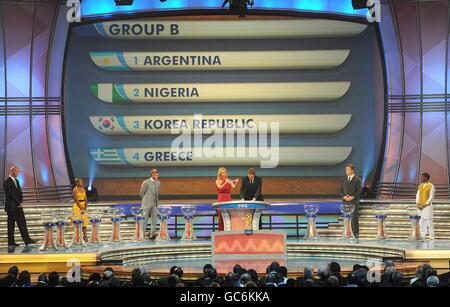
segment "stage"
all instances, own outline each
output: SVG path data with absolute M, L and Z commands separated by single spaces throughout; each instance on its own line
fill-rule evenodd
M 378 1 L 369 6 L 366 0 L 269 1 L 212 1 L 208 0 L 170 1 L 115 0 L 35 1 L 0 1 L 0 76 L 0 173 L 5 181 L 0 187 L 0 278 L 14 265 L 19 267 L 20 280 L 6 285 L 27 285 L 27 269 L 34 281 L 39 273 L 59 272 L 62 278 L 77 267 L 85 280 L 94 272 L 102 273 L 106 267 L 113 267 L 118 278 L 126 280 L 137 267 L 154 277 L 167 276 L 171 266 L 181 266 L 186 280 L 201 277 L 204 265 L 210 262 L 222 277 L 239 264 L 262 275 L 273 260 L 286 267 L 291 278 L 301 276 L 305 267 L 317 269 L 334 261 L 339 262 L 344 276 L 357 264 L 379 271 L 389 259 L 406 278 L 391 278 L 392 286 L 409 286 L 418 266 L 428 263 L 440 273 L 450 273 L 450 123 L 449 108 L 450 44 L 450 0 Z M 261 280 L 261 285 L 282 285 L 280 275 L 286 270 L 273 268 L 275 274 Z M 424 269 L 419 285 L 436 286 L 433 270 Z M 365 286 L 364 276 L 357 269 L 348 280 Z M 329 277 L 327 287 L 345 284 Z M 448 275 L 439 278 L 447 284 Z
M 307 226 L 307 220 L 304 209 L 305 204 L 316 204 L 320 207 L 317 220 L 318 232 L 323 239 L 338 239 L 342 234 L 343 224 L 339 206 L 341 202 L 335 198 L 290 198 L 266 198 L 272 205 L 261 215 L 261 230 L 273 230 L 285 232 L 289 240 L 296 240 L 304 237 Z M 363 199 L 360 203 L 359 214 L 361 239 L 371 240 L 376 238 L 377 222 L 375 215 L 374 205 L 382 203 L 386 205 L 387 211 L 386 227 L 389 237 L 396 240 L 407 240 L 410 233 L 409 209 L 413 203 L 413 199 Z M 217 229 L 218 223 L 216 210 L 210 205 L 216 201 L 212 199 L 167 199 L 161 201 L 161 205 L 171 206 L 173 208 L 168 227 L 169 235 L 173 238 L 180 238 L 184 230 L 184 219 L 180 208 L 187 205 L 197 207 L 197 212 L 194 219 L 195 235 L 201 239 L 210 239 L 211 233 Z M 101 212 L 102 220 L 100 227 L 100 234 L 103 241 L 109 240 L 111 231 L 110 210 L 119 207 L 123 209 L 125 217 L 121 225 L 121 234 L 125 240 L 131 240 L 133 233 L 134 223 L 132 219 L 131 207 L 140 206 L 140 202 L 135 200 L 123 201 L 93 202 L 89 205 L 89 212 Z M 63 210 L 70 214 L 73 203 L 65 203 L 25 204 L 24 209 L 30 234 L 34 239 L 42 240 L 44 235 L 43 222 L 52 218 L 53 211 Z M 436 240 L 450 240 L 450 230 L 448 226 L 450 222 L 450 202 L 446 200 L 436 200 L 434 203 Z M 7 238 L 6 231 L 0 233 L 0 248 L 7 248 Z M 0 229 L 6 229 L 6 215 L 5 211 L 0 211 Z M 70 240 L 72 231 L 69 226 L 66 235 L 66 240 Z M 20 233 L 16 231 L 16 242 L 21 242 Z M 87 230 L 90 234 L 90 225 Z
M 286 248 L 287 257 L 283 259 L 232 259 L 218 262 L 211 258 L 211 234 L 217 230 L 217 216 L 209 200 L 165 200 L 162 204 L 172 206 L 173 210 L 169 221 L 168 230 L 172 240 L 166 243 L 153 242 L 147 239 L 139 243 L 132 243 L 134 227 L 131 212 L 131 208 L 140 204 L 134 201 L 126 202 L 94 203 L 89 207 L 94 211 L 108 212 L 110 208 L 119 207 L 124 208 L 125 214 L 121 227 L 122 243 L 109 244 L 111 228 L 110 216 L 106 213 L 102 217 L 100 232 L 103 245 L 59 250 L 55 252 L 41 252 L 38 245 L 17 248 L 12 251 L 4 245 L 0 247 L 0 274 L 4 274 L 12 264 L 18 265 L 21 270 L 29 270 L 33 275 L 54 270 L 63 273 L 68 271 L 67 261 L 76 259 L 80 263 L 83 276 L 87 277 L 91 272 L 102 271 L 105 266 L 113 266 L 121 277 L 128 278 L 131 270 L 136 267 L 148 269 L 151 276 L 163 276 L 173 264 L 181 266 L 189 278 L 195 278 L 199 276 L 205 263 L 214 263 L 220 274 L 226 274 L 237 263 L 256 269 L 260 273 L 264 273 L 266 267 L 271 261 L 276 260 L 286 265 L 293 277 L 301 275 L 305 266 L 318 267 L 334 260 L 340 262 L 344 271 L 351 271 L 353 264 L 374 261 L 394 260 L 405 274 L 413 275 L 419 263 L 428 262 L 441 272 L 449 271 L 450 251 L 450 242 L 446 225 L 450 205 L 445 201 L 435 201 L 435 211 L 441 216 L 436 225 L 437 241 L 408 242 L 410 225 L 407 208 L 411 200 L 362 200 L 360 207 L 360 240 L 356 243 L 347 242 L 340 239 L 343 230 L 342 219 L 339 210 L 340 202 L 332 199 L 271 199 L 272 207 L 264 212 L 261 218 L 261 229 L 265 231 L 283 232 L 287 234 Z M 44 231 L 42 224 L 54 210 L 70 210 L 70 204 L 25 206 L 31 233 L 41 244 Z M 320 205 L 317 227 L 320 237 L 318 241 L 306 241 L 302 239 L 306 231 L 307 221 L 304 210 L 304 205 L 313 203 Z M 376 222 L 373 204 L 383 202 L 389 206 L 387 221 L 387 230 L 390 240 L 384 241 L 376 241 Z M 184 228 L 184 220 L 179 208 L 186 205 L 197 206 L 197 211 L 194 221 L 194 230 L 198 240 L 187 242 L 180 241 Z M 66 231 L 66 243 L 72 238 L 72 230 L 70 226 Z M 0 222 L 6 223 L 3 212 L 0 216 Z M 19 236 L 16 241 L 21 242 Z M 92 228 L 88 227 L 89 234 Z
M 285 232 L 289 238 L 303 237 L 307 222 L 303 208 L 306 203 L 315 203 L 320 205 L 321 211 L 317 226 L 323 235 L 329 237 L 336 237 L 340 235 L 339 202 L 334 199 L 275 199 L 269 199 L 272 205 L 264 212 L 261 222 L 262 229 L 269 230 L 279 230 Z M 166 199 L 159 204 L 172 207 L 172 212 L 169 222 L 169 236 L 178 238 L 182 236 L 184 229 L 184 220 L 180 208 L 187 205 L 197 207 L 194 222 L 196 237 L 203 239 L 209 239 L 213 231 L 218 228 L 217 211 L 210 205 L 216 201 L 212 199 L 190 199 L 182 200 Z M 121 224 L 121 234 L 127 241 L 132 239 L 134 225 L 131 211 L 132 207 L 139 207 L 141 203 L 135 200 L 123 201 L 118 201 L 90 203 L 89 208 L 90 213 L 101 212 L 102 222 L 100 226 L 100 234 L 103 240 L 109 240 L 111 223 L 110 219 L 111 215 L 110 209 L 121 208 L 125 217 Z M 42 241 L 44 233 L 42 223 L 52 218 L 53 212 L 63 210 L 69 215 L 74 203 L 66 203 L 26 204 L 24 208 L 31 237 Z M 7 248 L 7 232 L 1 232 L 0 237 L 0 248 Z M 6 229 L 6 213 L 0 210 L 0 228 Z M 71 230 L 69 226 L 66 235 L 68 241 L 71 237 Z M 16 241 L 21 243 L 20 234 L 16 231 Z
M 350 272 L 354 264 L 362 264 L 377 269 L 381 262 L 387 260 L 393 260 L 399 270 L 408 276 L 413 275 L 418 265 L 425 262 L 429 263 L 440 271 L 448 271 L 450 258 L 450 240 L 415 242 L 399 240 L 378 241 L 374 240 L 361 240 L 355 243 L 346 242 L 341 240 L 322 239 L 312 242 L 301 240 L 287 240 L 287 257 L 283 258 L 263 259 L 252 259 L 251 256 L 227 260 L 216 260 L 211 257 L 211 240 L 198 240 L 190 242 L 182 242 L 177 240 L 161 243 L 148 240 L 137 243 L 129 242 L 106 244 L 100 247 L 95 246 L 77 247 L 56 251 L 39 252 L 39 246 L 31 246 L 27 248 L 18 248 L 13 251 L 4 248 L 0 249 L 0 271 L 3 275 L 12 264 L 18 265 L 21 270 L 28 270 L 35 276 L 41 272 L 56 271 L 64 273 L 69 269 L 68 262 L 79 262 L 83 279 L 88 277 L 93 272 L 102 272 L 106 266 L 112 266 L 120 277 L 126 279 L 130 277 L 131 270 L 138 267 L 147 270 L 152 278 L 167 275 L 169 268 L 175 265 L 182 267 L 185 273 L 185 278 L 191 279 L 198 278 L 202 273 L 203 264 L 212 263 L 217 269 L 219 274 L 223 275 L 231 271 L 234 265 L 238 263 L 247 268 L 254 268 L 260 274 L 264 274 L 267 266 L 273 261 L 277 261 L 288 268 L 291 277 L 301 276 L 304 267 L 311 266 L 315 269 L 332 261 L 336 261 L 341 264 L 343 272 Z

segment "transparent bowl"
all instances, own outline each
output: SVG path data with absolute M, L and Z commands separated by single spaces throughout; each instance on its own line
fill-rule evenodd
M 114 217 L 120 217 L 124 215 L 124 208 L 120 207 L 114 207 L 110 209 L 111 213 Z
M 408 215 L 411 217 L 411 216 L 415 216 L 419 215 L 417 206 L 415 205 L 409 205 L 407 208 Z
M 72 211 L 70 210 L 65 210 L 59 209 L 61 210 L 56 210 L 52 212 L 52 220 L 55 222 L 66 222 L 72 215 Z
M 184 216 L 194 216 L 196 214 L 197 210 L 196 206 L 183 206 L 181 207 L 181 211 L 183 215 Z
M 101 210 L 95 210 L 89 211 L 88 209 L 88 215 L 90 219 L 101 219 L 103 215 L 103 211 Z
M 341 213 L 344 214 L 353 214 L 355 210 L 355 205 L 350 203 L 344 203 L 339 206 L 339 208 Z
M 379 216 L 382 215 L 386 215 L 387 211 L 388 213 L 389 205 L 387 204 L 379 204 L 375 203 L 373 206 L 374 212 L 375 210 L 375 215 Z
M 143 209 L 139 206 L 133 206 L 131 209 L 131 213 L 135 216 L 139 216 L 143 215 Z
M 318 213 L 320 208 L 319 204 L 313 203 L 309 203 L 304 205 L 304 210 L 306 214 L 311 215 L 316 214 Z
M 172 211 L 172 207 L 168 206 L 158 206 L 158 214 L 163 217 L 167 217 L 171 215 Z

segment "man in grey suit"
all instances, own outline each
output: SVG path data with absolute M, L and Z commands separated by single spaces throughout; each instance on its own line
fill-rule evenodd
M 149 217 L 151 215 L 151 229 L 149 237 L 152 239 L 156 238 L 157 215 L 157 211 L 159 200 L 160 185 L 159 176 L 159 171 L 154 168 L 151 172 L 151 177 L 143 182 L 140 190 L 140 194 L 142 201 L 141 207 L 143 211 L 145 219 L 144 224 L 146 229 Z
M 359 202 L 362 190 L 362 182 L 360 177 L 356 176 L 354 172 L 355 168 L 351 163 L 346 166 L 346 177 L 342 178 L 340 191 L 340 195 L 343 203 L 349 203 L 355 205 L 355 210 L 353 214 L 352 223 L 352 228 L 355 236 L 359 236 Z

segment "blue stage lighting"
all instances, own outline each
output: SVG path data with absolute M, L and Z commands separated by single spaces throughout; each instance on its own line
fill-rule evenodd
M 117 6 L 128 6 L 133 5 L 134 0 L 114 0 Z
M 87 192 L 86 194 L 89 201 L 94 201 L 94 202 L 98 201 L 98 193 L 96 188 L 90 185 L 86 187 Z
M 365 0 L 352 0 L 352 3 L 353 9 L 362 9 L 367 8 L 367 1 Z
M 167 0 L 163 1 L 151 0 L 134 0 L 133 5 L 126 6 L 122 5 L 117 5 L 111 0 L 83 0 L 81 7 L 82 18 L 93 16 L 111 17 L 115 13 L 135 13 L 156 10 L 175 10 L 195 8 L 197 9 L 208 8 L 216 8 L 220 7 L 224 0 Z M 248 0 L 248 5 L 254 4 L 253 8 L 260 9 L 277 9 L 322 12 L 346 15 L 360 16 L 365 17 L 367 14 L 367 8 L 358 10 L 354 10 L 352 6 L 352 1 L 348 0 L 260 0 L 254 1 Z M 229 0 L 225 3 L 227 8 Z M 241 0 L 234 0 L 240 2 Z
M 222 8 L 228 5 L 229 7 L 230 12 L 234 14 L 238 14 L 241 17 L 245 17 L 246 14 L 249 6 L 253 7 L 254 5 L 254 0 L 224 0 L 222 4 Z

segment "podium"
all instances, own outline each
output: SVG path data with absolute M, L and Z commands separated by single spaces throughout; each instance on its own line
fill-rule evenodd
M 269 207 L 270 207 L 270 203 L 261 201 L 230 201 L 226 202 L 218 202 L 211 205 L 216 209 L 220 209 L 224 224 L 224 231 L 244 231 L 248 233 L 259 230 L 259 223 L 262 211 Z
M 286 257 L 286 234 L 283 232 L 278 232 L 270 230 L 266 231 L 258 229 L 262 211 L 270 207 L 270 203 L 261 201 L 230 201 L 228 202 L 221 202 L 212 204 L 213 208 L 220 209 L 224 224 L 224 231 L 217 231 L 212 234 L 212 255 L 214 259 L 279 259 Z

